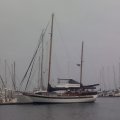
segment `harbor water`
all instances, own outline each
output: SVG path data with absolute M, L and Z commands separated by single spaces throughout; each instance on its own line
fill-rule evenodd
M 39 105 L 41 104 L 37 104 L 31 105 L 33 104 L 19 105 L 1 105 L 0 108 L 0 120 L 120 120 L 120 98 L 116 97 L 112 98 L 108 97 L 104 97 L 102 98 L 98 98 L 96 102 L 94 103 L 82 103 L 64 104 L 45 104 Z

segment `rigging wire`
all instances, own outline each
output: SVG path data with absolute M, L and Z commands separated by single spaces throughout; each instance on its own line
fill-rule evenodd
M 30 78 L 33 70 L 35 59 L 34 59 L 32 63 L 32 65 L 28 79 L 26 84 L 25 91 L 26 91 Z
M 33 71 L 30 79 L 31 79 L 33 79 L 35 76 L 37 70 L 39 66 L 38 67 L 38 63 L 36 63 L 34 64 L 35 68 L 34 66 Z M 39 87 L 44 89 L 43 83 L 44 79 L 45 78 L 41 78 L 43 79 L 41 83 L 41 87 Z M 37 57 L 36 55 L 36 59 L 38 59 L 37 61 L 39 61 L 39 59 L 38 58 L 41 56 L 38 55 Z M 42 46 L 40 46 L 39 51 L 40 52 L 41 52 Z M 30 86 L 31 82 L 29 79 L 29 83 L 28 83 Z M 46 62 L 45 61 L 45 63 L 46 63 Z M 43 62 L 43 64 L 44 64 L 44 63 Z M 37 69 L 36 70 L 36 68 L 37 68 Z M 43 77 L 44 77 L 44 76 L 43 75 Z M 37 80 L 37 82 L 38 82 L 38 81 Z M 28 89 L 28 86 L 27 87 Z
M 67 56 L 66 59 L 67 57 L 68 67 L 68 77 L 70 78 L 69 74 L 70 76 L 70 70 L 69 72 L 70 66 L 70 62 L 71 64 L 70 60 L 70 56 L 68 51 L 67 46 L 65 41 L 63 42 L 63 37 L 61 31 L 61 29 L 56 19 L 55 18 L 56 25 L 58 29 L 57 28 L 59 35 L 60 39 L 62 42 L 63 43 L 65 44 L 62 44 L 66 50 L 65 50 L 64 54 L 65 52 L 65 56 Z
M 0 74 L 0 80 L 1 80 L 4 87 L 5 88 L 6 87 L 2 77 Z
M 13 80 L 11 71 L 7 61 L 6 62 L 6 67 L 7 67 L 10 74 L 13 86 L 14 88 L 14 81 Z
M 30 63 L 24 76 L 20 84 L 20 89 L 25 79 L 30 68 L 33 62 L 39 48 L 41 41 L 40 42 L 41 38 L 41 35 L 39 41 L 39 42 L 36 50 L 34 54 Z
M 35 53 L 34 53 L 29 65 L 26 72 L 25 71 L 25 75 L 23 77 L 22 81 L 20 83 L 20 90 L 26 77 L 31 66 L 33 61 L 34 61 L 34 59 L 37 53 L 39 48 L 42 41 L 41 38 L 42 40 L 42 36 L 44 36 L 47 30 L 49 23 L 49 21 L 46 27 L 44 32 L 42 31 L 44 33 L 41 33 L 40 38 L 38 41 L 38 43 Z
M 35 66 L 35 63 L 31 74 L 30 80 L 31 79 L 32 81 L 35 76 L 37 69 L 35 69 L 37 64 Z M 27 88 L 30 86 L 31 82 L 29 79 L 29 82 L 27 86 Z M 26 88 L 26 90 L 27 90 L 27 89 Z
M 12 81 L 13 87 L 14 89 L 14 84 L 15 86 L 12 76 L 13 76 L 11 72 L 10 68 L 7 61 L 6 62 L 6 67 L 7 67 L 10 74 L 11 79 Z M 16 75 L 17 80 L 18 80 L 18 76 Z M 17 86 L 16 87 L 17 89 Z

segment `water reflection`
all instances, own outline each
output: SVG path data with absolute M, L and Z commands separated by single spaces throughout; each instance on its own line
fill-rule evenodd
M 120 113 L 119 115 L 120 107 L 120 103 L 119 105 L 120 98 L 98 98 L 98 100 L 94 103 L 82 103 L 64 104 L 57 104 L 39 105 L 12 105 L 0 106 L 0 120 L 119 120 L 120 118 Z

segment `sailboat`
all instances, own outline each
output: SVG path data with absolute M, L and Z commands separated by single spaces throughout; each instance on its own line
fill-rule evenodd
M 77 84 L 77 86 L 65 87 L 64 86 L 60 87 L 52 87 L 50 83 L 51 73 L 51 63 L 52 47 L 53 30 L 53 26 L 54 14 L 52 14 L 51 30 L 50 37 L 50 42 L 49 59 L 49 64 L 48 79 L 48 83 L 47 90 L 46 92 L 34 93 L 35 92 L 31 93 L 28 93 L 26 92 L 22 94 L 31 98 L 29 99 L 31 99 L 33 103 L 41 103 L 39 104 L 46 103 L 73 103 L 90 102 L 94 102 L 96 100 L 97 96 L 97 92 L 92 90 L 96 88 L 97 84 L 93 85 L 89 85 L 85 86 L 82 84 L 82 71 L 83 55 L 83 41 L 82 44 L 81 58 L 80 77 L 80 83 Z M 57 91 L 61 91 L 61 90 L 65 92 L 55 92 Z

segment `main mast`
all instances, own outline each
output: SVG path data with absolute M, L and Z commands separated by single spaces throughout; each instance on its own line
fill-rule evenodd
M 43 50 L 43 44 L 44 34 L 44 30 L 43 30 L 41 35 L 41 39 L 42 49 L 42 57 L 40 62 L 40 55 L 39 58 L 39 62 L 38 75 L 38 89 L 41 90 L 39 89 L 43 90 L 43 54 L 44 50 L 43 52 L 44 48 Z
M 43 91 L 43 58 L 44 56 L 43 57 L 44 49 L 43 47 L 44 45 L 43 41 L 44 37 L 44 33 L 45 31 L 43 29 L 42 40 L 42 53 L 41 66 L 41 88 Z
M 49 65 L 48 78 L 48 88 L 49 90 L 49 85 L 51 74 L 51 61 L 52 49 L 52 44 L 53 32 L 53 24 L 54 14 L 52 14 L 52 20 L 51 27 L 50 40 L 50 45 L 49 58 Z
M 82 40 L 82 47 L 81 54 L 81 58 L 80 71 L 80 87 L 82 84 L 82 73 L 83 61 L 83 46 L 84 42 Z

